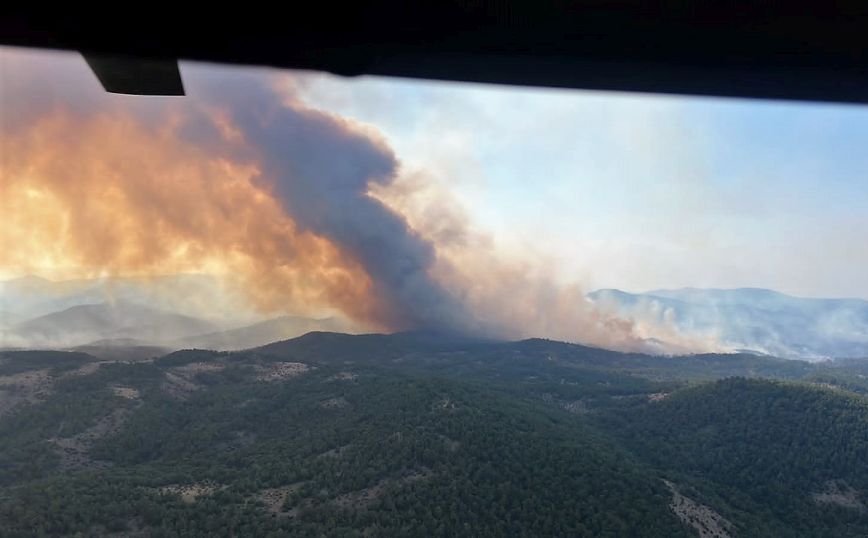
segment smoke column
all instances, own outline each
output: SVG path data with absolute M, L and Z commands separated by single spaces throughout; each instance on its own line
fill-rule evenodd
M 261 168 L 261 180 L 271 186 L 287 211 L 302 228 L 327 238 L 337 244 L 363 266 L 374 283 L 374 293 L 390 305 L 389 324 L 395 328 L 427 328 L 454 331 L 478 330 L 465 307 L 431 278 L 429 271 L 435 260 L 434 246 L 411 230 L 404 219 L 367 193 L 372 184 L 386 185 L 395 180 L 399 164 L 385 142 L 359 130 L 338 117 L 306 108 L 290 96 L 282 100 L 275 90 L 263 85 L 263 77 L 250 73 L 212 71 L 189 82 L 191 91 L 215 100 L 229 112 L 229 119 L 255 154 Z
M 335 309 L 372 330 L 428 329 L 503 338 L 545 336 L 622 349 L 647 349 L 647 337 L 664 334 L 670 342 L 679 339 L 662 327 L 643 327 L 598 309 L 586 299 L 580 286 L 556 286 L 550 275 L 527 260 L 509 260 L 496 253 L 490 240 L 469 230 L 468 220 L 443 193 L 431 193 L 423 180 L 411 179 L 378 133 L 335 115 L 309 108 L 294 96 L 291 77 L 266 70 L 183 65 L 186 98 L 151 98 L 112 96 L 103 92 L 81 60 L 65 56 L 3 50 L 4 82 L 2 132 L 0 267 L 22 273 L 77 268 L 75 276 L 105 276 L 199 271 L 225 275 L 243 289 L 253 306 L 265 312 Z M 65 86 L 50 79 L 59 72 L 71 80 Z M 694 342 L 680 342 L 681 349 L 703 348 Z

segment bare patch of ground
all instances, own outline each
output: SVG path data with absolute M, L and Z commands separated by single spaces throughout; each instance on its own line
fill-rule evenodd
M 663 480 L 673 495 L 670 508 L 680 520 L 694 528 L 699 534 L 700 538 L 731 538 L 732 523 L 727 520 L 711 508 L 696 502 L 680 493 L 673 483 Z
M 218 372 L 225 369 L 225 364 L 217 362 L 194 362 L 185 365 L 171 368 L 165 372 L 165 380 L 161 386 L 163 390 L 173 398 L 183 400 L 190 396 L 194 392 L 201 389 L 202 385 L 194 381 L 195 377 L 201 373 Z
M 298 514 L 296 509 L 285 511 L 283 509 L 287 496 L 297 491 L 306 482 L 300 482 L 289 485 L 276 488 L 271 488 L 260 491 L 255 497 L 264 504 L 267 511 L 278 516 L 285 517 L 293 517 Z
M 54 381 L 50 374 L 48 369 L 28 371 L 6 376 L 0 376 L 0 416 L 9 413 L 22 404 L 34 404 L 45 400 L 51 392 Z
M 823 491 L 811 494 L 816 504 L 830 504 L 856 510 L 860 512 L 864 512 L 866 508 L 865 503 L 861 500 L 858 491 L 849 486 L 842 480 L 832 480 L 825 483 Z
M 360 490 L 347 493 L 340 495 L 333 500 L 333 503 L 343 508 L 362 508 L 368 506 L 380 496 L 390 484 L 389 480 L 382 480 L 373 486 Z
M 371 504 L 389 488 L 398 487 L 414 482 L 430 478 L 433 474 L 429 469 L 420 469 L 398 478 L 388 478 L 380 480 L 378 483 L 370 487 L 340 495 L 333 499 L 333 503 L 343 508 L 352 508 L 356 509 L 363 508 Z
M 445 397 L 435 403 L 433 408 L 438 409 L 445 410 L 449 411 L 457 409 L 455 402 L 451 400 L 451 398 Z
M 117 433 L 129 416 L 130 410 L 123 408 L 119 408 L 98 420 L 94 425 L 82 432 L 70 437 L 53 438 L 48 441 L 54 444 L 61 459 L 60 464 L 61 468 L 66 470 L 100 468 L 108 466 L 106 462 L 95 461 L 91 458 L 89 453 L 94 444 L 100 439 Z
M 171 397 L 179 400 L 183 400 L 190 396 L 190 394 L 202 388 L 200 385 L 193 382 L 180 375 L 167 371 L 165 374 L 165 380 L 160 387 Z
M 75 369 L 53 376 L 50 368 L 35 370 L 31 370 L 10 375 L 0 376 L 0 416 L 9 413 L 22 404 L 35 404 L 45 401 L 52 392 L 55 382 L 59 379 L 87 376 L 96 373 L 102 364 L 109 361 L 86 363 Z
M 584 401 L 580 400 L 574 400 L 572 401 L 562 402 L 560 405 L 561 408 L 571 413 L 576 414 L 586 414 L 591 413 L 587 405 Z
M 848 392 L 846 388 L 832 383 L 824 382 L 815 382 L 810 385 L 840 393 Z
M 279 381 L 295 377 L 307 372 L 311 369 L 307 364 L 295 362 L 272 362 L 254 366 L 257 373 L 256 379 L 260 381 L 272 382 Z
M 218 372 L 225 369 L 225 364 L 217 362 L 193 362 L 184 365 L 171 368 L 171 371 L 179 375 L 189 378 L 201 373 L 210 372 Z
M 350 448 L 351 445 L 347 444 L 349 445 L 344 445 L 327 451 L 322 453 L 317 456 L 319 458 L 336 458 L 341 456 L 346 450 Z
M 586 414 L 591 413 L 591 411 L 583 400 L 564 400 L 556 398 L 552 393 L 541 393 L 541 399 L 548 404 L 555 405 L 568 412 L 575 414 Z
M 194 381 L 195 377 L 201 373 L 216 372 L 222 371 L 226 365 L 218 362 L 204 362 L 200 361 L 168 369 L 165 373 L 165 380 L 160 387 L 170 396 L 175 399 L 184 400 L 194 392 L 201 389 L 202 385 Z
M 210 495 L 227 487 L 213 482 L 205 481 L 207 482 L 201 482 L 189 484 L 173 484 L 161 487 L 159 491 L 164 494 L 170 494 L 179 495 L 182 501 L 189 504 L 193 503 L 200 497 Z
M 81 377 L 91 375 L 97 372 L 103 363 L 104 362 L 89 362 L 75 369 L 65 373 L 64 377 Z M 111 361 L 105 361 L 108 362 L 113 362 Z
M 346 371 L 343 371 L 327 378 L 326 381 L 355 381 L 358 377 L 358 375 L 354 373 Z
M 343 408 L 349 406 L 349 402 L 345 398 L 341 397 L 334 397 L 336 398 L 331 398 L 321 401 L 319 404 L 322 408 L 329 409 Z
M 112 386 L 111 388 L 114 394 L 119 397 L 131 400 L 140 400 L 140 393 L 137 389 L 129 387 L 117 386 Z

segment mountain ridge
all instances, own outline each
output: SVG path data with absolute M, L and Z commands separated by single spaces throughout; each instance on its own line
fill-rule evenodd
M 838 357 L 868 356 L 868 301 L 856 298 L 831 299 L 819 298 L 801 298 L 762 288 L 717 289 L 713 288 L 682 288 L 671 290 L 654 290 L 644 293 L 630 293 L 615 289 L 601 289 L 588 294 L 589 299 L 625 318 L 673 325 L 683 335 L 711 338 L 728 348 L 781 357 L 817 360 Z
M 39 343 L 60 347 L 71 347 L 106 340 L 133 338 L 159 343 L 173 340 L 187 335 L 212 331 L 217 327 L 204 320 L 132 303 L 116 302 L 75 305 L 62 310 L 14 324 L 4 337 L 14 342 L 16 338 L 29 342 L 29 347 L 38 347 Z

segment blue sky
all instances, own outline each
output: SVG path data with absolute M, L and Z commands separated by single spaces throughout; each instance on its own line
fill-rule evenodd
M 588 288 L 615 287 L 636 291 L 683 286 L 767 287 L 802 296 L 868 296 L 868 124 L 868 106 L 707 98 L 521 88 L 375 78 L 344 79 L 320 74 L 304 74 L 298 86 L 307 102 L 369 124 L 384 133 L 407 169 L 422 169 L 458 198 L 474 224 L 515 255 L 540 256 L 555 264 L 558 279 L 581 282 Z

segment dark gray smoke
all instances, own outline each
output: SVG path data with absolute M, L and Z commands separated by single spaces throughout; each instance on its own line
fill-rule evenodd
M 307 108 L 266 85 L 273 80 L 254 73 L 192 68 L 185 70 L 185 84 L 192 99 L 204 99 L 228 113 L 231 124 L 242 132 L 246 147 L 255 152 L 263 180 L 269 183 L 299 227 L 330 239 L 361 263 L 374 283 L 376 293 L 391 309 L 389 324 L 398 329 L 422 328 L 463 332 L 479 330 L 467 309 L 430 277 L 429 271 L 436 258 L 432 245 L 411 230 L 404 219 L 367 194 L 370 182 L 384 184 L 393 181 L 398 168 L 397 160 L 389 148 L 337 117 Z M 191 137 L 207 136 L 199 125 L 192 125 Z

